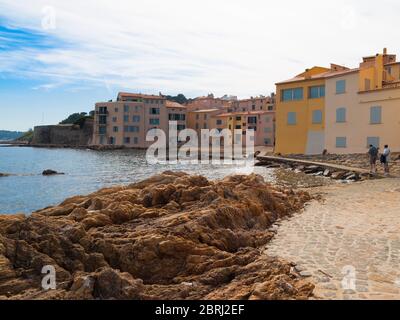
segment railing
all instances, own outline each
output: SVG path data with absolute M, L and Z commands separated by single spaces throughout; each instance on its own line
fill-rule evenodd
M 383 88 L 387 89 L 398 88 L 400 87 L 400 82 L 398 81 L 396 82 L 392 82 L 394 83 L 387 82 L 383 84 Z

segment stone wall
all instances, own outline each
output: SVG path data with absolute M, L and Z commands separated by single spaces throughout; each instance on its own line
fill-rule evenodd
M 69 124 L 67 125 L 58 125 L 38 126 L 34 128 L 34 133 L 32 143 L 34 145 L 52 145 L 75 146 L 82 146 L 89 145 L 91 142 L 93 131 L 93 120 L 87 119 L 82 126 Z

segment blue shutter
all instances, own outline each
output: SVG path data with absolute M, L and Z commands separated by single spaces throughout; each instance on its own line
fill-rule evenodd
M 370 112 L 370 123 L 373 124 L 380 124 L 382 119 L 381 118 L 382 112 L 382 108 L 379 106 L 374 106 L 376 107 L 371 107 Z
M 320 110 L 314 110 L 312 114 L 312 123 L 315 124 L 321 124 L 322 122 L 322 111 Z
M 369 147 L 371 145 L 375 146 L 377 149 L 380 145 L 380 138 L 378 137 L 367 137 L 367 147 Z
M 286 89 L 288 90 L 282 90 L 282 101 L 291 101 L 293 98 L 293 91 L 290 89 Z
M 344 80 L 340 80 L 336 82 L 336 94 L 342 94 L 346 92 L 346 81 Z
M 339 148 L 346 148 L 347 146 L 347 138 L 345 137 L 337 137 L 336 140 L 336 147 Z
M 293 99 L 294 100 L 303 100 L 303 88 L 296 88 L 295 90 L 294 88 Z
M 287 124 L 290 125 L 296 125 L 297 121 L 297 117 L 296 112 L 289 112 L 287 115 L 288 119 L 287 117 Z
M 342 123 L 346 122 L 346 108 L 338 108 L 336 111 L 336 122 L 338 123 Z

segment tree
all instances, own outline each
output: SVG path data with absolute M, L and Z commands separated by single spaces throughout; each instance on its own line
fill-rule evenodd
M 62 124 L 75 124 L 75 123 L 80 121 L 83 118 L 87 117 L 87 113 L 86 112 L 82 112 L 80 113 L 74 113 L 70 115 L 64 120 L 59 123 Z
M 187 103 L 188 99 L 183 94 L 179 94 L 176 96 L 171 96 L 167 95 L 166 98 L 167 100 L 175 102 L 182 104 L 183 104 Z

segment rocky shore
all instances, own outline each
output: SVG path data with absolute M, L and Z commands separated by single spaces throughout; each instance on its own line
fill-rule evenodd
M 354 167 L 363 168 L 369 170 L 370 166 L 369 162 L 369 158 L 366 153 L 364 154 L 348 154 L 340 155 L 336 154 L 316 155 L 311 156 L 303 155 L 291 155 L 287 158 L 306 160 L 323 162 Z M 400 177 L 400 153 L 391 153 L 391 160 L 389 164 L 390 168 L 391 174 L 395 176 Z M 378 159 L 377 163 L 377 167 L 378 173 L 383 174 L 384 170 L 383 165 L 380 164 Z
M 256 175 L 228 177 L 220 181 L 210 181 L 200 176 L 192 176 L 182 173 L 165 172 L 144 181 L 124 187 L 117 187 L 101 190 L 88 196 L 78 196 L 66 200 L 58 206 L 40 210 L 27 217 L 23 215 L 0 215 L 0 299 L 306 299 L 311 296 L 314 286 L 299 275 L 293 264 L 264 254 L 265 246 L 274 236 L 276 231 L 271 227 L 276 221 L 300 210 L 311 198 L 309 194 L 271 186 L 263 181 L 262 177 Z M 43 276 L 41 271 L 44 265 L 55 266 L 57 286 L 55 290 L 44 291 L 41 286 Z

